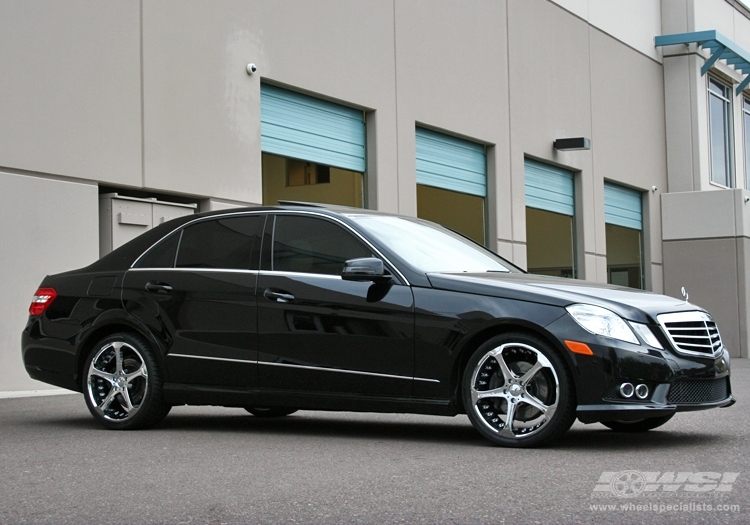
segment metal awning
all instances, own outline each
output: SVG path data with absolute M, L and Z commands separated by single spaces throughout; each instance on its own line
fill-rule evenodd
M 718 31 L 704 31 L 658 36 L 654 39 L 656 47 L 663 46 L 695 43 L 702 48 L 710 50 L 711 54 L 701 69 L 701 74 L 705 75 L 708 71 L 718 60 L 722 60 L 745 76 L 736 89 L 737 96 L 750 84 L 750 54 Z

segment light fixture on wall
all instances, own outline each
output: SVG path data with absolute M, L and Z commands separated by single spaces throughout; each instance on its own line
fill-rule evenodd
M 577 137 L 575 138 L 566 138 L 556 139 L 553 143 L 553 148 L 562 151 L 585 150 L 591 150 L 591 143 L 590 139 L 583 137 Z

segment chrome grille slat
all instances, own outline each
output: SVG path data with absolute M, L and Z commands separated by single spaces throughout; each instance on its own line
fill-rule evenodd
M 677 353 L 701 356 L 713 356 L 721 351 L 722 345 L 718 327 L 709 314 L 701 311 L 693 311 L 664 314 L 658 315 L 657 318 Z

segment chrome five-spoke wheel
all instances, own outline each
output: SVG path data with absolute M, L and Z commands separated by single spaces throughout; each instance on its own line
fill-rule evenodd
M 531 446 L 558 437 L 570 427 L 574 418 L 572 407 L 570 383 L 561 359 L 542 342 L 524 334 L 506 334 L 492 339 L 479 348 L 469 362 L 464 377 L 464 400 L 466 411 L 477 430 L 495 443 L 512 446 Z
M 148 372 L 143 356 L 132 346 L 122 341 L 114 341 L 103 346 L 91 361 L 88 371 L 88 394 L 98 413 L 106 419 L 117 421 L 123 421 L 136 415 L 148 391 Z
M 138 336 L 124 333 L 114 335 L 99 342 L 94 348 L 88 358 L 85 369 L 86 373 L 84 387 L 86 402 L 94 417 L 109 428 L 129 429 L 151 426 L 161 420 L 166 415 L 170 408 L 164 401 L 161 394 L 161 378 L 148 344 Z

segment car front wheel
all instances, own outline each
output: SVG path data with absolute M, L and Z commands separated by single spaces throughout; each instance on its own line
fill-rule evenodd
M 150 346 L 144 339 L 137 335 L 128 333 L 117 333 L 102 340 L 94 346 L 85 364 L 83 389 L 86 403 L 94 418 L 107 428 L 125 430 L 147 428 L 155 425 L 165 417 L 171 408 L 164 400 L 162 392 L 162 376 Z
M 526 447 L 537 446 L 560 437 L 569 429 L 575 418 L 575 403 L 573 387 L 566 368 L 561 358 L 545 343 L 534 336 L 523 333 L 507 333 L 492 338 L 477 349 L 467 363 L 463 376 L 462 391 L 465 410 L 474 427 L 485 437 L 496 444 L 512 447 Z

